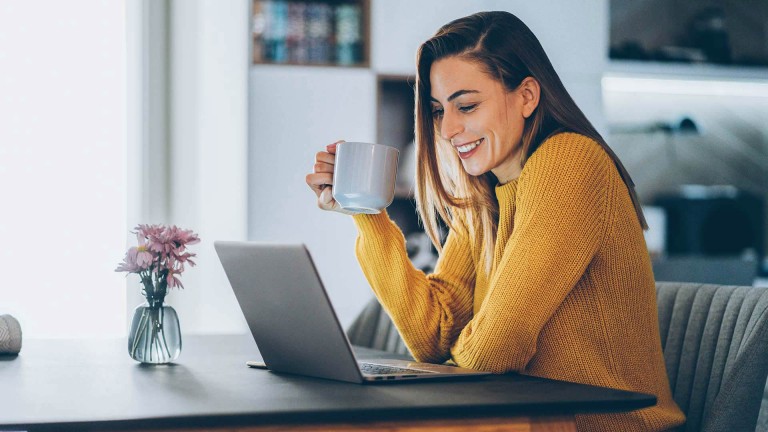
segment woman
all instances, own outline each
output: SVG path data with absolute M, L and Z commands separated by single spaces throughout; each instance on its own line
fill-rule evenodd
M 684 423 L 684 416 L 672 399 L 663 360 L 658 327 L 654 280 L 642 230 L 647 228 L 630 177 L 618 159 L 569 96 L 535 36 L 517 17 L 503 11 L 476 14 L 448 23 L 418 49 L 416 92 L 417 202 L 426 230 L 441 254 L 434 273 L 427 276 L 409 263 L 402 234 L 386 214 L 352 216 L 359 232 L 356 251 L 360 264 L 378 299 L 390 315 L 413 355 L 420 361 L 439 363 L 451 360 L 460 366 L 499 373 L 514 371 L 529 375 L 655 394 L 659 402 L 653 407 L 628 413 L 577 416 L 578 430 L 636 431 L 665 430 Z M 307 176 L 307 184 L 316 192 L 321 209 L 341 211 L 331 195 L 335 143 L 317 155 L 314 172 Z M 451 228 L 442 247 L 437 221 L 439 216 Z

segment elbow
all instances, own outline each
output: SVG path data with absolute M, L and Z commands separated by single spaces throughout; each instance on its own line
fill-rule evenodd
M 451 358 L 447 355 L 441 355 L 435 352 L 411 352 L 414 358 L 418 362 L 436 364 L 442 364 Z
M 408 350 L 408 351 L 417 362 L 436 364 L 441 364 L 450 359 L 450 352 L 447 347 L 443 347 L 441 343 L 433 344 L 426 340 L 416 341 L 403 339 Z
M 522 343 L 518 342 L 505 346 L 490 350 L 485 361 L 485 370 L 498 374 L 513 372 L 519 372 L 524 370 L 536 352 L 535 343 Z
M 461 367 L 501 374 L 511 372 L 518 372 L 524 370 L 536 352 L 538 334 L 520 328 L 520 331 L 492 334 L 483 340 L 475 340 L 465 346 L 457 344 L 450 350 L 455 362 Z

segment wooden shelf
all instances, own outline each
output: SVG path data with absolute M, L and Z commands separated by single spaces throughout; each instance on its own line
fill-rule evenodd
M 285 62 L 279 63 L 260 60 L 261 61 L 253 61 L 251 65 L 256 67 L 265 65 L 274 66 L 286 66 L 315 67 L 322 68 L 326 67 L 339 68 L 350 68 L 367 69 L 370 67 L 369 63 L 358 63 L 345 65 L 341 65 L 336 63 L 311 63 L 289 62 Z

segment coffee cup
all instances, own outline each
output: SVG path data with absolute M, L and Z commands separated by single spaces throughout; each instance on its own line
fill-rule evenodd
M 356 213 L 374 214 L 379 213 L 393 202 L 394 196 L 399 150 L 388 145 L 358 142 L 344 142 L 337 145 L 336 150 L 333 178 L 333 197 L 343 209 Z

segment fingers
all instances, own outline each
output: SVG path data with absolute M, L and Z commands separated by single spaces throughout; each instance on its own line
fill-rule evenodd
M 316 157 L 315 159 L 317 163 L 324 163 L 331 164 L 331 165 L 335 163 L 335 154 L 332 154 L 328 152 L 322 151 L 317 153 L 316 152 Z
M 324 151 L 316 152 L 315 163 L 313 166 L 313 173 L 333 173 L 334 169 L 335 158 L 335 154 Z M 335 145 L 339 143 L 335 143 L 327 146 L 327 148 L 331 148 L 331 150 L 335 152 Z M 328 184 L 333 184 L 329 182 Z
M 326 149 L 329 153 L 334 154 L 336 153 L 336 148 L 338 144 L 345 142 L 344 140 L 340 140 L 332 144 L 330 144 L 326 146 Z
M 334 165 L 325 163 L 315 163 L 313 167 L 313 172 L 316 173 L 333 173 L 334 169 Z
M 345 141 L 341 140 L 326 146 L 326 151 L 321 151 L 316 153 L 315 160 L 313 167 L 313 172 L 307 175 L 305 180 L 308 185 L 315 193 L 318 199 L 317 201 L 318 207 L 324 210 L 337 210 L 338 204 L 333 198 L 332 193 L 333 175 L 335 160 L 336 146 Z
M 330 173 L 324 172 L 319 173 L 311 173 L 306 176 L 306 182 L 310 187 L 319 197 L 324 188 L 333 184 L 333 175 L 331 171 Z

